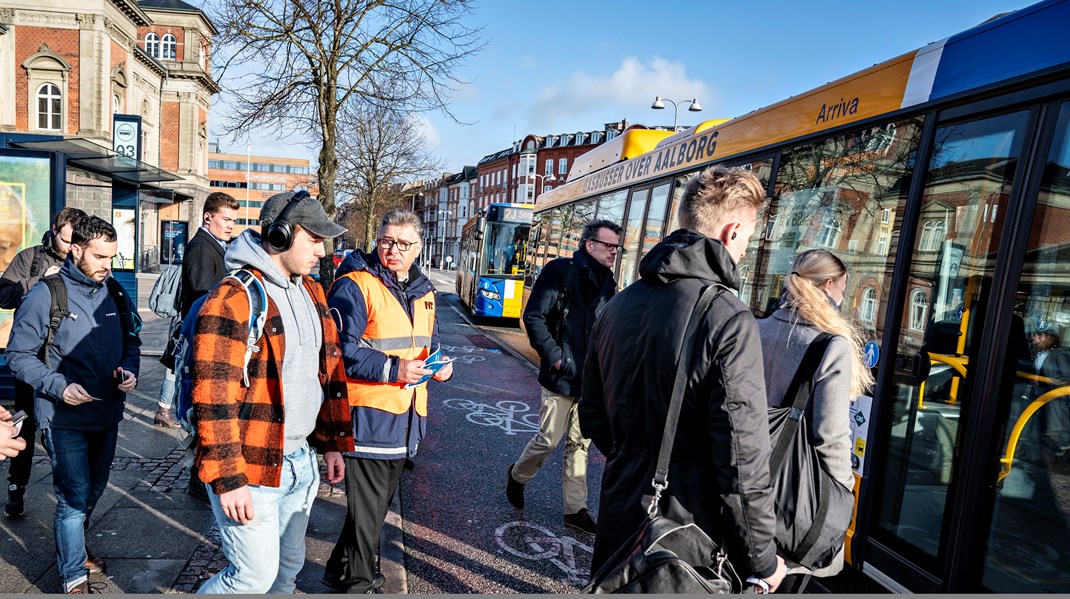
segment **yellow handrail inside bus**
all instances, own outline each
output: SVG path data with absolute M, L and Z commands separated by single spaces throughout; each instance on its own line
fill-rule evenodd
M 1055 399 L 1070 395 L 1070 384 L 1046 392 L 1037 398 L 1021 413 L 1012 430 L 1004 456 L 1000 459 L 1001 467 L 997 482 L 1001 482 L 1010 474 L 1017 445 L 1022 431 L 1030 418 L 1043 406 Z
M 967 375 L 966 366 L 969 360 L 968 356 L 953 356 L 944 354 L 928 353 L 931 363 L 941 362 L 950 366 L 964 379 Z M 953 379 L 951 393 L 949 403 L 953 404 L 957 403 L 958 379 Z M 925 381 L 919 385 L 918 409 L 925 409 L 924 401 Z

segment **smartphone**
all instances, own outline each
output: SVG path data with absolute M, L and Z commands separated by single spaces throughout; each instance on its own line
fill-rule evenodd
M 27 419 L 27 414 L 24 410 L 19 410 L 12 414 L 12 419 L 10 423 L 7 423 L 13 426 L 17 426 L 21 424 L 23 420 Z

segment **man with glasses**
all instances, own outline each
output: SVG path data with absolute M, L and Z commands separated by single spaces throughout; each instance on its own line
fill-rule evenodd
M 589 335 L 598 316 L 616 290 L 613 269 L 620 247 L 621 226 L 607 220 L 595 220 L 586 224 L 581 234 L 580 245 L 571 258 L 558 258 L 547 264 L 535 281 L 523 318 L 529 341 L 541 358 L 539 381 L 542 387 L 542 403 L 539 432 L 530 440 L 518 460 L 507 471 L 506 497 L 517 510 L 524 507 L 524 485 L 533 478 L 567 432 L 567 440 L 564 451 L 563 476 L 564 526 L 594 535 L 597 526 L 588 511 L 586 474 L 589 440 L 582 437 L 577 414 L 577 401 L 581 391 L 581 380 Z
M 323 581 L 328 586 L 358 594 L 379 591 L 384 579 L 376 570 L 376 552 L 385 517 L 407 459 L 414 457 L 426 430 L 427 385 L 423 378 L 431 374 L 436 381 L 446 381 L 452 374 L 451 363 L 434 372 L 425 367 L 425 360 L 439 348 L 434 289 L 430 281 L 414 263 L 420 252 L 422 223 L 412 211 L 395 211 L 384 216 L 379 227 L 375 253 L 353 252 L 341 263 L 327 301 L 339 329 L 353 423 L 355 450 L 344 455 L 348 515 L 326 566 Z

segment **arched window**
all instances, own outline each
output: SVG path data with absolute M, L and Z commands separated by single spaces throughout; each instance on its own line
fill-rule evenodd
M 925 223 L 923 229 L 920 247 L 920 251 L 934 251 L 939 249 L 944 239 L 946 232 L 946 221 L 942 220 L 930 220 Z
M 927 300 L 925 292 L 921 289 L 916 289 L 911 293 L 910 312 L 910 329 L 917 331 L 923 331 L 925 327 L 927 316 Z
M 875 320 L 877 305 L 877 294 L 875 288 L 869 287 L 864 290 L 861 305 L 861 313 L 860 315 L 863 321 L 868 322 L 874 322 Z
M 161 58 L 167 60 L 175 60 L 177 53 L 177 41 L 175 36 L 169 33 L 163 36 L 162 41 L 162 53 Z
M 154 58 L 159 59 L 160 57 L 160 37 L 155 33 L 149 32 L 145 38 L 145 49 L 148 54 Z
M 58 87 L 51 83 L 46 83 L 38 87 L 36 95 L 38 120 L 38 129 L 46 130 L 59 131 L 62 129 L 61 121 L 62 115 L 62 96 Z

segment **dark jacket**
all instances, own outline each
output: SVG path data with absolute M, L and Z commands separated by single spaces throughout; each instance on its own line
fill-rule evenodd
M 365 270 L 379 279 L 405 309 L 411 320 L 413 313 L 413 301 L 435 291 L 431 282 L 414 263 L 410 270 L 407 284 L 400 283 L 395 273 L 380 262 L 377 252 L 366 254 L 354 250 L 343 261 L 337 270 L 334 284 L 328 294 L 327 302 L 337 325 L 346 375 L 351 378 L 368 381 L 390 383 L 397 381 L 399 361 L 380 351 L 369 347 L 361 341 L 370 320 L 367 305 L 358 285 L 344 275 L 354 271 Z M 426 418 L 419 415 L 412 405 L 405 414 L 395 414 L 365 406 L 352 406 L 355 445 L 354 456 L 370 459 L 397 459 L 415 456 L 420 442 L 426 433 Z M 437 316 L 430 345 L 432 352 L 440 346 Z M 384 453 L 384 449 L 407 448 L 403 453 Z
M 595 322 L 616 290 L 616 284 L 611 271 L 597 263 L 581 248 L 570 258 L 558 258 L 548 263 L 537 278 L 523 313 L 523 320 L 529 341 L 540 357 L 539 383 L 546 389 L 557 394 L 575 397 L 580 396 L 582 374 L 590 334 Z M 566 297 L 567 315 L 562 323 L 557 306 L 558 293 L 566 284 L 570 269 L 574 269 L 571 284 Z M 600 283 L 594 269 L 603 269 L 604 275 Z M 559 370 L 552 367 L 558 360 L 562 362 Z
M 45 272 L 52 266 L 62 266 L 64 261 L 55 252 L 53 248 L 53 232 L 49 229 L 43 236 L 39 245 L 24 249 L 15 256 L 0 278 L 0 308 L 7 309 L 16 309 L 29 290 L 43 277 Z M 38 262 L 36 272 L 32 272 L 34 260 Z
M 139 375 L 141 338 L 124 334 L 115 302 L 103 283 L 91 280 L 74 265 L 69 255 L 59 273 L 67 287 L 69 312 L 77 316 L 61 320 L 49 354 L 50 369 L 37 357 L 48 329 L 51 295 L 47 283 L 38 283 L 28 293 L 16 313 L 6 354 L 7 362 L 17 378 L 34 387 L 36 393 L 35 414 L 39 427 L 91 431 L 108 430 L 122 419 L 126 394 L 118 390 L 119 380 L 112 375 L 117 366 Z M 70 383 L 79 383 L 92 397 L 101 399 L 72 407 L 62 400 L 63 391 Z M 136 310 L 127 296 L 128 310 Z
M 207 230 L 201 227 L 187 245 L 183 260 L 181 283 L 181 314 L 184 318 L 196 300 L 205 295 L 227 274 L 224 258 L 226 249 Z
M 688 320 L 702 290 L 713 283 L 737 290 L 739 283 L 738 270 L 722 244 L 689 230 L 677 230 L 652 249 L 640 264 L 641 279 L 612 298 L 592 333 L 579 410 L 581 429 L 606 457 L 592 570 L 596 570 L 639 526 L 645 516 L 676 370 L 676 360 Z M 775 572 L 775 519 L 769 467 L 770 450 L 761 346 L 754 317 L 732 291 L 718 292 L 691 342 L 695 345 L 660 513 L 681 522 L 695 522 L 715 540 L 723 539 L 740 576 L 767 576 Z

